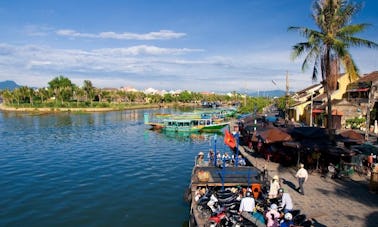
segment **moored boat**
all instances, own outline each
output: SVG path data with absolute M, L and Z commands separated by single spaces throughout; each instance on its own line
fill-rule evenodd
M 145 114 L 144 119 L 144 123 L 150 125 L 153 130 L 162 130 L 166 131 L 185 132 L 217 132 L 224 128 L 225 126 L 229 125 L 229 122 L 216 122 L 212 120 L 214 119 L 208 118 L 183 118 L 175 117 L 165 118 L 155 122 L 150 122 L 148 114 Z

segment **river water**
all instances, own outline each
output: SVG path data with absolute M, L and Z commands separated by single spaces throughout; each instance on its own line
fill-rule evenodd
M 0 226 L 173 226 L 186 226 L 189 214 L 189 206 L 183 199 L 183 193 L 188 186 L 195 155 L 201 150 L 206 152 L 214 143 L 212 134 L 193 138 L 187 135 L 167 134 L 150 131 L 143 121 L 144 112 L 152 114 L 160 110 L 129 110 L 103 113 L 88 113 L 84 114 L 66 113 L 40 115 L 0 112 L 0 209 Z M 216 145 L 221 149 L 225 147 L 219 136 Z

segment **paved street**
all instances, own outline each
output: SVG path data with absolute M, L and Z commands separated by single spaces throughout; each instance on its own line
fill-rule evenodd
M 363 177 L 355 176 L 350 180 L 341 180 L 325 179 L 321 177 L 320 173 L 314 173 L 310 175 L 308 180 L 304 185 L 305 196 L 300 194 L 294 189 L 299 185 L 295 177 L 296 169 L 283 167 L 279 164 L 265 161 L 263 158 L 257 158 L 253 156 L 249 158 L 253 165 L 260 169 L 266 165 L 271 177 L 277 174 L 281 179 L 281 185 L 292 197 L 294 204 L 294 209 L 299 209 L 309 217 L 315 221 L 315 226 L 343 227 L 378 226 L 378 194 L 369 192 L 369 179 L 364 179 Z

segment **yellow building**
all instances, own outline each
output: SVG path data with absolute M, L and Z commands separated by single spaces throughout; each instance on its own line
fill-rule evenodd
M 296 93 L 291 97 L 294 101 L 294 104 L 290 106 L 289 111 L 289 116 L 291 120 L 302 122 L 310 125 L 325 126 L 325 119 L 324 115 L 327 111 L 327 98 L 322 84 L 317 84 L 309 87 Z M 332 102 L 343 99 L 343 95 L 347 92 L 347 86 L 352 82 L 347 74 L 345 73 L 340 75 L 337 81 L 337 85 L 336 90 L 332 92 L 331 97 Z M 333 108 L 332 113 L 337 124 L 338 125 L 340 121 L 339 119 L 342 114 L 343 113 L 336 108 Z

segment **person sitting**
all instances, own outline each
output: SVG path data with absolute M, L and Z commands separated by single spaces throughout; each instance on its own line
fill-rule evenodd
M 196 166 L 205 166 L 204 155 L 204 153 L 203 152 L 199 152 L 197 157 L 196 160 Z
M 255 201 L 250 191 L 247 191 L 246 193 L 246 197 L 242 198 L 241 201 L 239 208 L 239 213 L 245 212 L 252 213 L 254 211 L 255 205 Z
M 277 197 L 278 191 L 281 188 L 279 182 L 279 177 L 276 175 L 275 175 L 270 183 L 270 187 L 268 195 L 269 198 L 272 199 Z
M 280 201 L 281 199 L 280 208 L 281 206 L 285 214 L 292 211 L 293 209 L 293 204 L 292 199 L 289 193 L 286 192 L 285 193 L 283 188 L 281 188 L 278 190 L 278 194 L 277 197 Z
M 238 165 L 243 166 L 247 165 L 246 164 L 246 162 L 244 158 L 240 155 L 238 155 Z
M 232 160 L 230 155 L 226 152 L 226 153 L 223 154 L 222 158 L 223 162 L 227 165 L 225 166 L 229 166 L 231 164 Z
M 280 223 L 280 227 L 289 227 L 294 226 L 293 218 L 291 213 L 286 213 L 284 216 L 284 220 Z
M 278 219 L 282 215 L 277 211 L 278 209 L 278 207 L 275 203 L 271 204 L 269 211 L 265 214 L 265 216 L 267 219 L 267 227 L 277 227 L 279 226 Z
M 214 164 L 214 160 L 215 156 L 214 155 L 214 151 L 211 149 L 210 148 L 208 155 L 209 165 L 213 165 Z

